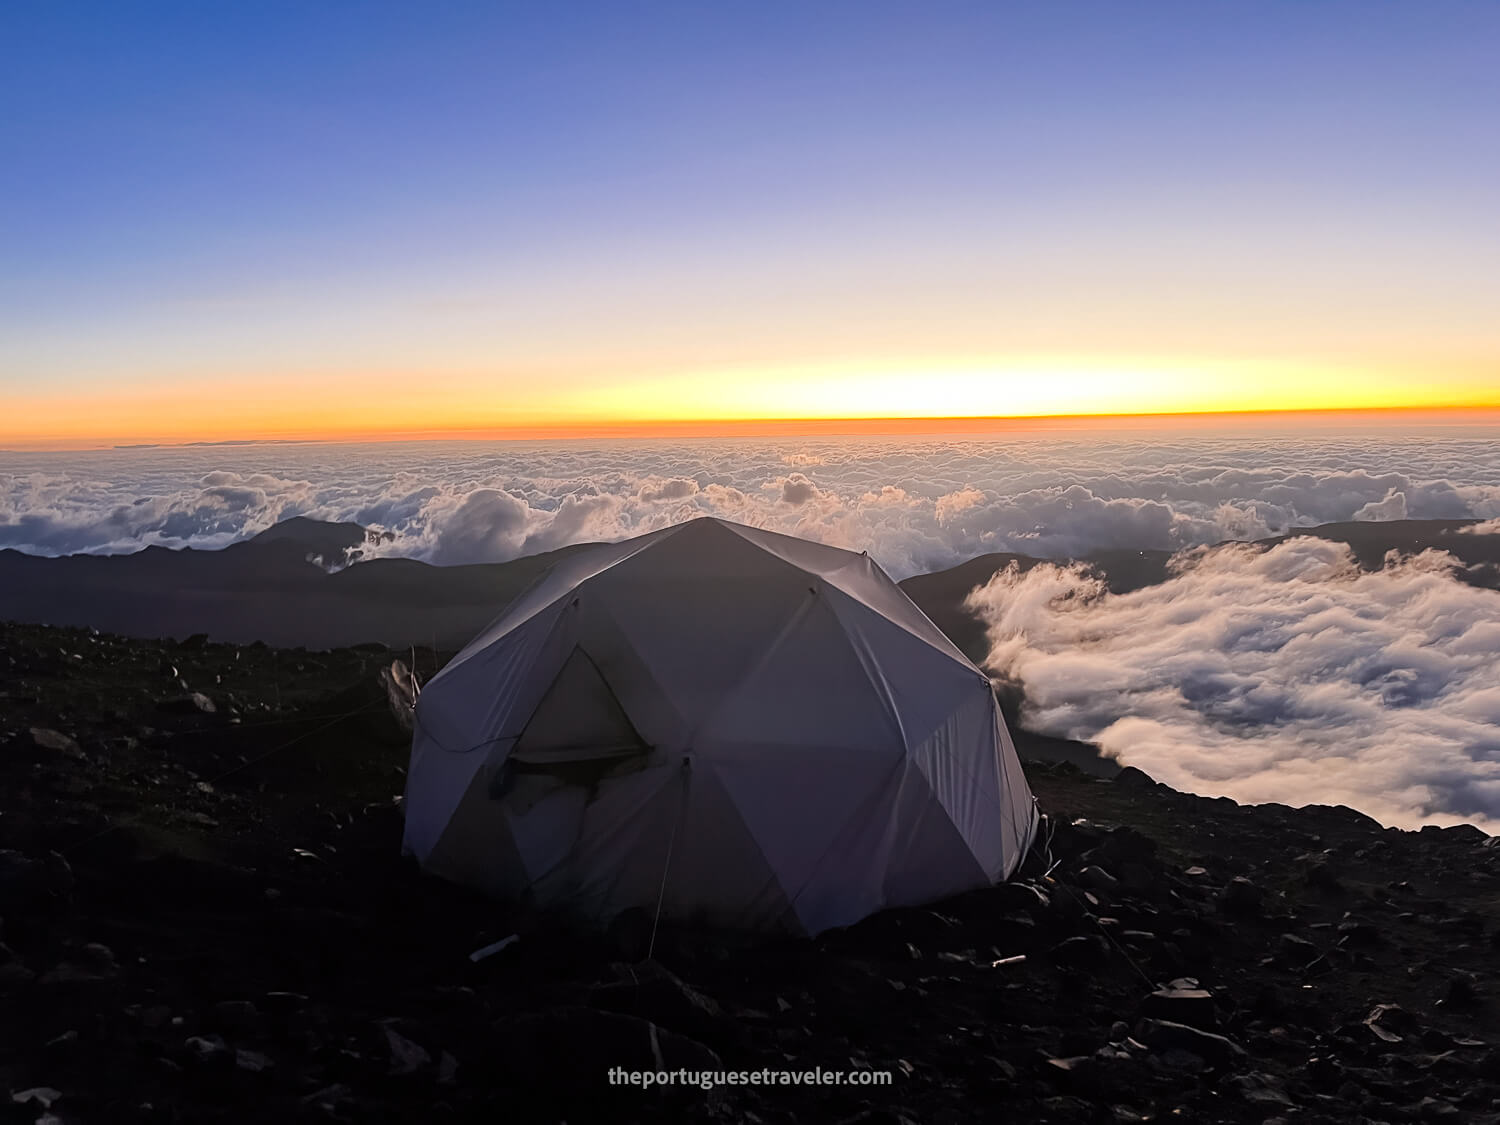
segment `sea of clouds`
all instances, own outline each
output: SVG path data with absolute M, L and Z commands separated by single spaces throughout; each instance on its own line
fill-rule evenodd
M 1500 519 L 1500 446 L 1493 435 L 1405 438 L 1358 432 L 1287 438 L 1242 434 L 1169 440 L 1113 435 L 1025 435 L 986 440 L 834 439 L 815 441 L 704 440 L 665 442 L 223 446 L 0 455 L 0 546 L 41 554 L 126 552 L 148 545 L 220 547 L 295 515 L 354 522 L 395 533 L 381 551 L 447 564 L 499 561 L 580 541 L 618 539 L 707 513 L 867 551 L 896 577 L 943 568 L 993 550 L 1067 559 L 1100 548 L 1182 548 L 1230 540 L 1250 540 L 1329 521 L 1441 517 Z
M 1084 741 L 1178 789 L 1258 802 L 1348 804 L 1394 826 L 1471 822 L 1495 834 L 1500 828 L 1500 592 L 1457 582 L 1452 555 L 1435 551 L 1389 560 L 1379 571 L 1361 571 L 1345 544 L 1303 536 L 1266 550 L 1242 544 L 1200 549 L 1179 554 L 1167 582 L 1124 594 L 1110 594 L 1096 576 L 1076 565 L 1044 565 L 1025 573 L 1003 572 L 969 598 L 990 628 L 990 668 L 1024 687 L 1023 723 L 1027 728 Z
M 1500 534 L 1500 443 L 1493 432 L 1405 435 L 1359 431 L 1286 437 L 1242 433 L 1188 438 L 1053 434 L 980 440 L 898 439 L 519 444 L 271 445 L 0 455 L 0 546 L 41 554 L 132 551 L 147 545 L 223 547 L 294 515 L 355 522 L 392 533 L 375 551 L 448 564 L 499 561 L 580 541 L 619 539 L 707 513 L 867 551 L 898 578 L 1001 550 L 1065 560 L 1102 548 L 1163 548 L 1179 552 L 1166 583 L 1113 596 L 1087 570 L 1064 563 L 999 576 L 971 599 L 990 627 L 992 668 L 1025 687 L 1027 727 L 1090 742 L 1178 788 L 1250 801 L 1347 803 L 1393 825 L 1467 821 L 1500 830 L 1500 594 L 1460 582 L 1448 555 L 1432 552 L 1362 573 L 1343 545 L 1304 537 L 1267 550 L 1242 543 L 1329 521 L 1454 517 L 1479 519 L 1468 534 Z

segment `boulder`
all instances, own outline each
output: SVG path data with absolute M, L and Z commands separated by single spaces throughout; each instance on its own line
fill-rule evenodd
M 213 701 L 203 693 L 194 691 L 163 698 L 157 704 L 159 710 L 167 713 L 192 715 L 193 714 L 216 714 L 217 708 Z
M 82 761 L 86 756 L 75 739 L 54 729 L 45 727 L 31 727 L 28 732 L 31 745 L 34 749 Z
M 1236 876 L 1221 892 L 1218 899 L 1220 909 L 1226 914 L 1237 917 L 1258 917 L 1263 911 L 1264 890 L 1243 876 Z
M 1172 988 L 1158 990 L 1148 995 L 1142 1003 L 1142 1015 L 1195 1027 L 1201 1030 L 1212 1031 L 1218 1027 L 1217 1012 L 1212 994 L 1205 990 L 1197 988 Z
M 1225 1036 L 1173 1021 L 1143 1017 L 1136 1025 L 1134 1038 L 1160 1053 L 1175 1049 L 1189 1052 L 1217 1066 L 1226 1066 L 1248 1055 L 1242 1047 Z

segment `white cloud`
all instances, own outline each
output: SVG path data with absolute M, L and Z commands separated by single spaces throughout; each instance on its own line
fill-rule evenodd
M 1500 636 L 1500 593 L 1460 583 L 1451 555 L 1430 551 L 1408 559 L 1389 558 L 1381 571 L 1360 571 L 1346 545 L 1300 536 L 1268 550 L 1241 544 L 1186 552 L 1176 559 L 1174 576 L 1157 586 L 1115 596 L 1082 566 L 1042 565 L 1022 575 L 1013 568 L 973 593 L 969 602 L 988 622 L 993 670 L 1024 688 L 1026 727 L 1059 736 L 1096 742 L 1104 752 L 1178 789 L 1232 797 L 1243 802 L 1344 803 L 1398 826 L 1469 822 L 1500 832 L 1500 693 L 1492 670 Z
M 40 554 L 129 551 L 148 545 L 216 547 L 247 537 L 291 515 L 353 521 L 395 534 L 379 551 L 437 561 L 496 561 L 578 540 L 621 538 L 702 514 L 712 514 L 869 552 L 898 578 L 1001 550 L 1062 559 L 1105 548 L 1179 549 L 1226 540 L 1261 538 L 1332 520 L 1437 516 L 1500 517 L 1500 449 L 1491 438 L 1429 437 L 1373 442 L 1357 435 L 1277 439 L 1249 436 L 1180 439 L 1016 437 L 1001 440 L 871 439 L 685 441 L 677 443 L 443 443 L 396 445 L 288 445 L 4 455 L 0 462 L 0 544 Z
M 794 506 L 800 506 L 823 495 L 822 491 L 806 476 L 799 471 L 779 480 L 782 502 Z
M 1379 502 L 1373 501 L 1365 504 L 1354 513 L 1354 520 L 1371 521 L 1380 521 L 1403 520 L 1407 518 L 1407 499 L 1404 493 L 1393 490 Z
M 651 480 L 644 484 L 637 493 L 637 497 L 644 501 L 680 500 L 692 496 L 700 490 L 697 480 L 679 477 L 665 480 Z

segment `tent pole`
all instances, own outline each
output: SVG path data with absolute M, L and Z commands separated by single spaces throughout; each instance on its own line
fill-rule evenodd
M 648 947 L 647 960 L 651 960 L 654 955 L 654 948 L 676 837 L 685 817 L 688 798 L 688 783 L 690 775 L 690 757 L 685 754 L 681 765 L 682 787 L 682 796 L 678 816 L 674 822 L 665 859 Z

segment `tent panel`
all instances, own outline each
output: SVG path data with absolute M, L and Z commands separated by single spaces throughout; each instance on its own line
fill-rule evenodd
M 841 622 L 868 677 L 896 715 L 907 747 L 918 745 L 964 700 L 991 693 L 988 679 L 966 662 L 959 662 L 837 589 L 828 592 L 827 601 Z
M 811 573 L 817 574 L 836 587 L 940 651 L 968 665 L 968 660 L 869 556 L 761 529 L 734 524 L 725 524 L 744 539 Z
M 720 578 L 701 575 L 672 579 L 621 572 L 586 590 L 584 600 L 599 599 L 628 640 L 636 658 L 647 666 L 654 681 L 666 687 L 673 708 L 690 730 L 710 707 L 735 687 L 807 596 L 806 583 L 784 567 L 736 582 L 729 597 Z
M 716 927 L 753 930 L 801 932 L 777 871 L 764 850 L 761 837 L 748 825 L 734 796 L 727 789 L 716 768 L 699 758 L 682 779 L 686 790 L 677 840 L 663 891 L 663 916 L 679 921 Z
M 965 704 L 956 708 L 912 753 L 911 762 L 928 779 L 935 801 L 943 808 L 986 873 L 996 879 L 1006 870 L 1013 842 L 1005 830 L 1004 807 L 1012 801 L 1030 807 L 1030 789 L 1014 792 L 1003 790 L 998 746 L 995 736 L 992 693 L 981 694 L 973 693 Z
M 661 755 L 651 768 L 604 781 L 591 793 L 567 861 L 538 881 L 535 889 L 539 902 L 564 906 L 571 914 L 605 925 L 623 909 L 655 903 L 664 864 L 680 814 L 680 768 Z
M 567 555 L 542 574 L 507 606 L 434 677 L 433 684 L 455 673 L 474 657 L 526 623 L 534 616 L 563 598 L 580 584 L 653 545 L 660 539 L 676 532 L 678 528 L 669 529 L 617 543 L 592 546 Z
M 814 590 L 803 595 L 803 608 L 734 689 L 707 713 L 693 739 L 694 749 L 712 755 L 716 747 L 763 746 L 804 747 L 810 752 L 858 748 L 878 757 L 904 748 L 898 722 L 867 674 L 827 596 Z
M 705 755 L 700 773 L 715 776 L 785 895 L 795 898 L 820 874 L 820 863 L 837 848 L 837 841 L 849 824 L 880 816 L 880 801 L 903 762 L 896 750 L 881 758 L 862 750 L 744 745 Z M 867 852 L 832 874 L 834 879 L 848 884 L 847 891 L 855 894 L 858 885 L 879 887 L 880 855 Z
M 909 765 L 890 817 L 895 836 L 885 877 L 885 904 L 892 906 L 920 905 L 991 884 L 992 880 L 941 803 L 934 799 L 925 775 L 914 765 Z
M 418 854 L 424 869 L 430 873 L 457 883 L 474 887 L 497 897 L 512 899 L 520 895 L 529 880 L 506 817 L 496 814 L 482 770 L 475 775 L 451 816 L 445 820 L 428 851 Z

